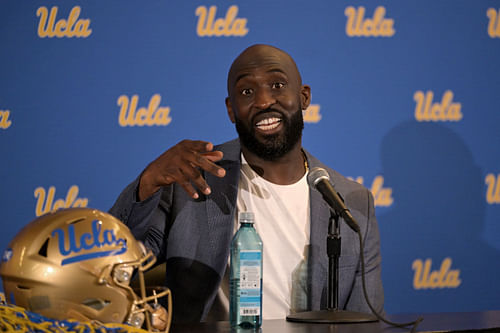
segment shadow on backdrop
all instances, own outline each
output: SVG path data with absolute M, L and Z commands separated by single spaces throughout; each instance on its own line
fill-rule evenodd
M 483 176 L 481 170 L 474 162 L 472 153 L 460 136 L 443 124 L 407 122 L 394 127 L 383 139 L 381 149 L 381 158 L 386 185 L 393 190 L 394 204 L 388 212 L 379 216 L 383 265 L 383 277 L 386 299 L 386 309 L 387 313 L 420 312 L 477 311 L 499 308 L 500 285 L 497 278 L 500 273 L 500 253 L 481 239 L 486 207 Z

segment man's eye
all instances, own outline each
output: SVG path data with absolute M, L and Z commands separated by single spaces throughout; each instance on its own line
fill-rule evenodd
M 284 84 L 280 82 L 276 82 L 272 84 L 272 88 L 276 89 L 280 89 L 284 87 Z
M 243 89 L 241 92 L 241 94 L 246 96 L 251 94 L 252 93 L 252 89 Z

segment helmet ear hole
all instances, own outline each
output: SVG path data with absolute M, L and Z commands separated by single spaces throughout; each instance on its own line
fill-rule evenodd
M 31 288 L 27 286 L 19 285 L 15 286 L 20 290 L 30 290 Z
M 111 303 L 110 301 L 106 300 L 99 299 L 95 298 L 89 298 L 82 301 L 82 305 L 86 306 L 95 310 L 97 310 L 99 311 L 103 309 Z
M 43 257 L 47 258 L 47 252 L 49 240 L 49 238 L 48 237 L 40 248 L 38 252 L 39 255 Z

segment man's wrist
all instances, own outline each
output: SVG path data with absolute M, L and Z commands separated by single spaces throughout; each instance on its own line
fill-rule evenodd
M 152 196 L 155 192 L 159 190 L 160 187 L 150 184 L 152 183 L 148 181 L 148 177 L 147 168 L 142 174 L 140 178 L 136 195 L 136 200 L 139 202 L 143 201 L 147 199 Z

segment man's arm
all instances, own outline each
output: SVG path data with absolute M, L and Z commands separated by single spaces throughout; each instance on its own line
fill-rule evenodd
M 192 198 L 197 198 L 198 194 L 195 187 L 205 194 L 210 193 L 210 189 L 202 175 L 201 170 L 209 172 L 219 177 L 225 176 L 225 170 L 214 163 L 222 158 L 222 152 L 213 150 L 213 146 L 210 142 L 184 140 L 169 149 L 148 165 L 138 178 L 124 189 L 109 212 L 127 225 L 135 237 L 151 249 L 159 259 L 164 259 L 160 254 L 165 248 L 164 243 L 170 224 L 170 212 L 172 200 L 173 183 L 178 183 Z
M 139 177 L 123 190 L 114 204 L 108 212 L 115 216 L 128 226 L 135 238 L 143 242 L 148 249 L 149 247 L 160 260 L 160 253 L 164 247 L 163 244 L 165 229 L 165 222 L 168 215 L 169 206 L 166 202 L 160 205 L 163 192 L 163 188 L 143 201 L 138 201 L 137 196 Z

